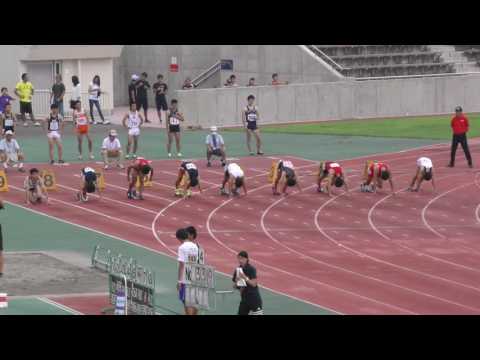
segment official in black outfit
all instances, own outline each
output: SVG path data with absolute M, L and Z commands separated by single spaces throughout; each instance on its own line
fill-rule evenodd
M 238 315 L 263 315 L 263 307 L 262 301 L 258 287 L 256 269 L 249 262 L 249 257 L 247 251 L 241 251 L 237 256 L 240 266 L 236 269 L 232 279 L 235 288 L 240 290 L 241 300 L 238 311 Z

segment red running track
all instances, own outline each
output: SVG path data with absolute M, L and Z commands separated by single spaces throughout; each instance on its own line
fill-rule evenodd
M 126 199 L 126 176 L 115 169 L 106 173 L 107 187 L 103 203 L 95 199 L 85 205 L 74 201 L 73 194 L 79 183 L 79 164 L 54 168 L 60 190 L 51 194 L 52 204 L 31 207 L 37 211 L 114 236 L 173 257 L 179 244 L 173 235 L 179 226 L 194 225 L 200 232 L 199 240 L 206 249 L 208 262 L 222 272 L 230 274 L 236 263 L 235 255 L 240 250 L 248 250 L 258 270 L 261 284 L 270 289 L 343 314 L 480 314 L 480 246 L 477 241 L 480 224 L 480 176 L 476 170 L 468 169 L 460 160 L 456 169 L 446 169 L 449 153 L 448 146 L 440 145 L 402 152 L 340 161 L 348 171 L 351 190 L 348 195 L 340 191 L 332 198 L 316 193 L 314 173 L 317 164 L 310 161 L 288 156 L 298 169 L 303 190 L 284 197 L 273 197 L 265 176 L 273 159 L 256 157 L 244 158 L 237 162 L 246 170 L 249 195 L 234 200 L 219 196 L 218 190 L 222 177 L 221 168 L 206 168 L 202 162 L 200 174 L 206 192 L 183 201 L 173 197 L 173 185 L 179 161 L 155 161 L 156 177 L 154 187 L 146 190 L 146 201 L 130 201 Z M 388 162 L 392 166 L 397 193 L 393 197 L 387 188 L 378 194 L 363 194 L 357 190 L 364 161 L 371 158 Z M 420 193 L 404 192 L 415 171 L 415 161 L 420 156 L 429 156 L 434 161 L 438 192 L 432 193 L 430 183 L 424 183 Z M 12 190 L 5 196 L 8 201 L 23 205 L 23 194 L 20 190 L 23 176 L 11 173 L 8 178 Z M 480 153 L 479 143 L 472 142 L 471 149 L 475 159 Z

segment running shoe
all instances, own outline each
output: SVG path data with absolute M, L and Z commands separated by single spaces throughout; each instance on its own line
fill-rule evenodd
M 109 169 L 109 165 L 107 163 L 104 167 L 104 170 L 108 170 Z
M 124 168 L 123 164 L 119 163 L 118 165 L 117 163 L 117 167 L 121 169 L 125 169 Z
M 90 154 L 89 158 L 92 160 L 96 159 L 95 158 L 93 154 Z
M 212 166 L 210 162 L 207 162 L 207 167 L 211 167 Z
M 182 153 L 178 153 L 177 155 L 178 157 L 182 157 Z
M 128 159 L 126 160 L 130 159 L 130 155 L 128 153 L 125 157 L 125 159 Z
M 28 123 L 26 122 L 24 122 L 23 125 L 24 127 L 28 127 Z
M 26 170 L 22 167 L 18 169 L 19 172 L 24 173 L 25 171 Z
M 38 121 L 34 123 L 34 126 L 39 127 L 40 125 L 40 123 Z
M 83 160 L 83 155 L 79 154 L 78 157 L 79 160 Z
M 257 152 L 257 155 L 261 155 L 259 156 L 264 155 L 264 153 L 260 151 L 261 152 Z
M 132 156 L 132 159 L 136 159 L 137 157 L 136 153 L 135 155 L 134 153 Z
M 66 162 L 63 160 L 58 160 L 59 165 L 60 164 L 64 164 Z
M 110 121 L 107 120 L 102 123 L 104 125 L 110 125 L 111 124 Z
M 250 156 L 254 156 L 256 154 L 254 152 L 250 152 Z
M 170 153 L 168 153 L 168 157 L 171 158 L 172 156 L 172 154 Z
M 128 191 L 127 194 L 127 198 L 130 199 L 134 199 L 132 192 Z
M 145 123 L 151 123 L 151 121 L 149 120 L 145 120 Z
M 50 163 L 52 165 L 56 162 L 53 160 L 51 160 Z

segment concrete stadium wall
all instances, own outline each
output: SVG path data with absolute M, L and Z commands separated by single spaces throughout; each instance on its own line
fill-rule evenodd
M 281 86 L 268 86 L 249 88 L 236 88 L 183 91 L 177 91 L 180 109 L 186 117 L 186 125 L 207 127 L 214 124 L 218 126 L 241 126 L 241 111 L 246 105 L 246 97 L 251 94 L 256 96 L 262 123 L 277 123 L 375 118 L 401 116 L 414 116 L 452 113 L 456 105 L 461 105 L 466 112 L 480 112 L 480 75 L 413 78 L 364 81 L 349 81 Z
M 249 77 L 255 77 L 258 85 L 271 84 L 271 75 L 276 72 L 280 74 L 280 79 L 295 83 L 330 82 L 342 79 L 328 67 L 318 61 L 298 45 L 153 45 L 148 46 L 132 45 L 125 45 L 120 58 L 114 61 L 114 71 L 115 105 L 120 106 L 128 103 L 128 85 L 131 75 L 147 72 L 151 83 L 155 82 L 157 74 L 162 73 L 170 89 L 170 98 L 175 90 L 180 89 L 186 77 L 194 78 L 221 59 L 231 59 L 234 63 L 234 71 L 221 71 L 219 76 L 215 76 L 201 87 L 222 87 L 228 77 L 233 73 L 237 76 L 238 85 L 247 85 Z M 176 73 L 169 72 L 169 67 L 172 57 L 177 57 L 180 72 Z M 152 91 L 149 99 L 152 105 L 154 100 Z

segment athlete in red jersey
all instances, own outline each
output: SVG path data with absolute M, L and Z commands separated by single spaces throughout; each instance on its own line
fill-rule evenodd
M 143 200 L 144 181 L 146 177 L 149 177 L 149 181 L 151 181 L 153 177 L 153 169 L 151 166 L 152 162 L 141 157 L 139 157 L 134 161 L 132 165 L 128 166 L 127 171 L 127 180 L 129 184 L 129 188 L 126 196 L 130 199 L 136 199 L 136 193 L 135 188 L 137 180 L 138 179 L 140 185 L 139 190 L 138 199 Z
M 367 161 L 365 165 L 364 172 L 364 181 L 361 186 L 362 192 L 376 192 L 377 188 L 382 189 L 383 185 L 383 181 L 389 181 L 392 192 L 394 194 L 394 187 L 392 179 L 392 175 L 389 166 L 385 163 L 373 161 Z
M 345 189 L 348 193 L 348 186 L 346 182 L 346 177 L 342 168 L 338 163 L 330 161 L 321 162 L 319 171 L 318 180 L 318 192 L 326 192 L 331 197 L 331 188 L 333 184 L 338 188 L 345 186 Z

